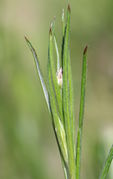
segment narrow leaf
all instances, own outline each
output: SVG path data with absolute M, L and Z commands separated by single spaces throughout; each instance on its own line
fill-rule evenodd
M 56 19 L 55 16 L 51 24 L 51 29 L 53 37 L 54 44 L 57 58 L 57 72 L 60 68 L 60 60 L 58 47 L 55 33 L 55 21 Z
M 73 91 L 72 76 L 71 63 L 70 58 L 70 54 L 69 54 L 68 69 L 68 77 L 69 91 L 69 104 L 70 116 L 71 130 L 73 138 L 74 152 L 75 150 L 75 122 L 73 114 L 74 114 L 74 106 L 73 102 L 74 96 L 73 98 L 74 94 L 73 96 Z
M 60 145 L 64 156 L 65 162 L 68 163 L 68 158 L 67 147 L 66 140 L 65 131 L 62 123 L 58 116 L 56 116 L 57 118 L 56 123 L 55 121 L 56 125 L 56 130 Z
M 43 77 L 40 67 L 40 66 L 36 52 L 34 48 L 30 42 L 27 38 L 26 36 L 25 39 L 27 43 L 27 44 L 31 51 L 33 55 L 37 70 L 40 80 L 44 94 L 46 101 L 49 111 L 50 111 L 50 107 L 49 102 L 48 94 L 45 83 Z
M 58 47 L 55 33 L 55 21 L 56 19 L 55 16 L 51 24 L 51 30 L 53 37 L 54 44 L 57 58 L 57 72 L 60 68 L 60 60 Z
M 51 77 L 53 82 L 53 86 L 54 90 L 56 103 L 57 109 L 58 115 L 59 113 L 60 118 L 64 124 L 63 118 L 62 105 L 62 89 L 58 84 L 57 76 L 57 72 L 55 67 L 55 65 L 56 67 L 53 53 L 54 43 L 54 35 L 52 31 L 52 29 L 50 29 L 50 40 L 49 44 L 50 42 L 49 49 L 49 61 L 50 65 Z
M 60 60 L 58 47 L 55 35 L 54 36 L 54 41 L 55 47 L 57 58 L 57 71 L 59 71 L 60 67 Z
M 64 171 L 64 173 L 65 179 L 69 179 L 69 175 L 68 162 L 65 161 L 65 156 L 64 158 L 63 153 L 61 149 L 61 148 L 57 134 L 57 132 L 55 128 L 54 118 L 51 108 L 50 108 L 51 111 L 52 123 L 53 128 L 56 140 L 58 147 L 61 158 L 62 164 Z M 51 107 L 51 105 L 49 106 Z M 67 153 L 67 152 L 66 151 L 66 153 Z M 67 157 L 68 159 L 68 156 Z
M 63 109 L 65 121 L 65 127 L 67 143 L 68 150 L 69 162 L 70 177 L 74 179 L 75 177 L 75 164 L 74 157 L 75 159 L 74 152 L 73 137 L 71 117 L 71 113 L 70 104 L 71 104 L 70 99 L 70 93 L 69 91 L 71 87 L 71 77 L 69 73 L 70 73 L 70 64 L 69 59 L 70 61 L 69 54 L 69 49 L 70 31 L 70 7 L 68 4 L 67 15 L 67 19 L 66 23 L 65 32 L 64 36 L 62 49 L 63 67 L 63 89 L 62 93 L 63 101 Z
M 55 75 L 54 73 L 55 67 L 53 65 L 53 47 L 52 38 L 52 34 L 51 34 L 52 32 L 50 31 L 50 38 L 48 56 L 48 88 L 50 101 L 51 109 L 53 117 L 54 127 L 55 125 L 55 131 L 57 135 L 59 145 L 64 159 L 66 163 L 68 162 L 67 147 L 66 141 L 65 132 L 63 125 L 60 119 L 58 111 L 58 107 L 57 104 L 58 106 L 57 99 L 58 101 L 57 94 L 58 96 L 57 92 L 56 94 L 57 90 L 55 90 L 55 83 L 57 83 L 53 80 L 57 80 Z
M 110 166 L 113 159 L 113 144 L 110 150 L 107 158 L 105 163 L 101 174 L 100 179 L 106 179 L 107 175 L 109 171 Z
M 80 102 L 79 117 L 79 124 L 77 138 L 76 154 L 76 179 L 80 179 L 80 169 L 81 161 L 80 163 L 81 157 L 81 144 L 82 138 L 83 124 L 84 112 L 85 96 L 86 81 L 87 65 L 87 45 L 85 49 L 84 48 L 83 57 L 82 71 L 81 86 L 81 93 Z

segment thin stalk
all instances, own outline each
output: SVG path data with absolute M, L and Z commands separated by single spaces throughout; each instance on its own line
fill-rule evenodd
M 77 141 L 76 152 L 76 179 L 80 179 L 80 175 L 81 161 L 81 148 L 82 138 L 83 124 L 84 112 L 85 96 L 86 79 L 87 65 L 87 57 L 86 59 L 87 45 L 85 49 L 84 48 L 83 59 L 82 73 L 81 86 L 81 93 L 80 104 L 79 119 L 79 125 L 77 137 Z
M 113 144 L 110 150 L 107 158 L 105 163 L 101 174 L 100 179 L 106 179 L 110 166 L 113 159 Z
M 63 103 L 63 111 L 65 122 L 66 139 L 67 141 L 68 157 L 68 163 L 70 175 L 70 178 L 68 179 L 75 179 L 75 159 L 74 152 L 73 137 L 71 124 L 71 115 L 70 106 L 69 89 L 69 84 L 70 86 L 69 79 L 70 77 L 69 70 L 70 72 L 69 67 L 69 48 L 70 32 L 70 7 L 68 4 L 67 17 L 67 21 L 65 29 L 64 41 L 63 52 L 63 87 L 62 91 Z

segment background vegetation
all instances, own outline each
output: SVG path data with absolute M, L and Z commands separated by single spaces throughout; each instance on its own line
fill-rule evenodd
M 65 0 L 31 0 L 33 1 L 27 0 L 0 0 L 0 179 L 33 179 L 38 178 L 42 179 L 63 178 L 63 174 L 61 166 L 60 159 L 49 116 L 39 80 L 37 80 L 37 76 L 33 59 L 31 54 L 26 46 L 24 35 L 27 35 L 36 49 L 39 57 L 41 66 L 46 79 L 47 52 L 48 48 L 48 34 L 50 23 L 54 16 L 56 16 L 57 39 L 60 45 L 62 28 L 61 23 L 61 16 L 62 8 L 66 8 L 66 4 Z M 80 90 L 81 68 L 82 56 L 83 48 L 87 43 L 89 47 L 88 52 L 88 71 L 87 86 L 84 129 L 82 161 L 82 178 L 87 179 L 96 179 L 110 147 L 113 142 L 113 21 L 112 19 L 113 13 L 112 9 L 113 5 L 113 0 L 78 0 L 80 1 L 71 0 L 71 46 L 71 59 L 74 84 L 75 116 L 77 120 L 79 106 Z M 109 179 L 113 179 L 113 171 L 110 169 Z

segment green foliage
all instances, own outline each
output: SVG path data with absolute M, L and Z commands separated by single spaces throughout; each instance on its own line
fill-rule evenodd
M 69 164 L 70 177 L 73 179 L 75 178 L 75 162 L 74 147 L 73 132 L 74 134 L 73 126 L 74 128 L 73 121 L 73 116 L 72 112 L 74 112 L 71 110 L 72 104 L 71 106 L 72 101 L 70 101 L 72 93 L 71 92 L 71 96 L 70 94 L 71 84 L 71 76 L 69 68 L 70 63 L 69 62 L 70 58 L 69 57 L 69 51 L 70 27 L 70 6 L 68 6 L 67 15 L 67 20 L 65 28 L 64 40 L 63 51 L 63 82 L 62 93 L 63 105 L 63 109 L 65 128 L 67 143 L 68 154 Z
M 25 37 L 27 43 L 29 47 L 32 52 L 35 62 L 38 73 L 41 83 L 47 104 L 51 117 L 52 124 L 60 154 L 65 176 L 66 179 L 80 179 L 81 153 L 82 144 L 83 122 L 84 116 L 85 94 L 86 85 L 87 65 L 87 45 L 85 48 L 83 54 L 81 86 L 80 108 L 79 115 L 78 134 L 77 132 L 76 151 L 75 148 L 75 124 L 73 106 L 73 92 L 71 68 L 70 55 L 70 48 L 69 44 L 70 40 L 70 16 L 71 12 L 69 4 L 67 10 L 67 15 L 66 24 L 64 21 L 64 11 L 62 16 L 63 28 L 62 46 L 61 52 L 62 52 L 60 61 L 60 57 L 57 43 L 55 35 L 55 20 L 51 25 L 49 32 L 49 41 L 48 54 L 47 77 L 47 87 L 46 87 L 40 67 L 37 55 L 32 45 L 29 40 Z M 105 179 L 107 175 L 113 156 L 113 147 L 112 147 L 109 154 L 102 172 L 101 179 Z M 54 56 L 54 51 L 56 51 L 57 65 Z
M 113 144 L 110 150 L 105 163 L 101 174 L 100 179 L 105 179 L 107 176 L 111 163 L 113 159 Z
M 76 179 L 79 179 L 80 177 L 80 167 L 81 151 L 81 147 L 82 137 L 83 125 L 84 111 L 85 95 L 86 80 L 87 66 L 87 57 L 86 59 L 87 45 L 85 49 L 84 48 L 83 59 L 83 63 L 82 72 L 81 87 L 81 93 L 80 104 L 79 119 L 79 124 L 77 137 L 77 141 L 76 154 Z
M 47 104 L 47 105 L 50 111 L 49 101 L 48 94 L 48 93 L 44 82 L 42 73 L 40 67 L 37 55 L 35 50 L 30 42 L 27 38 L 26 36 L 25 39 L 33 55 L 37 70 L 40 80 L 43 90 Z

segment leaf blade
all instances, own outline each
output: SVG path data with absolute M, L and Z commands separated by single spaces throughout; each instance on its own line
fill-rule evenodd
M 29 41 L 27 37 L 25 37 L 25 39 L 27 43 L 27 44 L 31 51 L 33 55 L 36 67 L 39 77 L 42 87 L 46 101 L 49 111 L 50 111 L 50 106 L 49 102 L 48 91 L 47 91 L 45 83 L 43 77 L 40 67 L 40 66 L 36 52 L 30 41 Z
M 105 179 L 106 178 L 109 171 L 110 166 L 113 159 L 113 144 L 112 147 L 111 147 L 108 155 L 103 168 L 102 171 L 100 178 L 101 179 Z
M 87 46 L 86 46 L 83 53 L 83 59 L 82 70 L 81 85 L 81 91 L 80 102 L 79 117 L 79 123 L 77 137 L 76 155 L 76 179 L 79 179 L 80 178 L 80 174 L 81 160 L 81 147 L 82 139 L 83 123 L 84 113 L 85 97 L 86 82 L 87 66 Z
M 54 46 L 53 43 L 54 45 L 53 41 L 54 43 L 54 34 L 51 28 L 50 30 L 50 43 L 49 41 L 50 45 L 49 51 L 50 55 L 49 53 L 50 63 L 49 61 L 50 65 L 51 75 L 53 83 L 55 95 L 56 100 L 57 112 L 59 113 L 60 119 L 63 121 L 61 122 L 65 122 L 63 120 L 62 103 L 62 89 L 58 84 L 57 77 L 57 73 L 55 67 L 55 62 L 53 54 L 53 50 Z
M 55 87 L 55 83 L 57 83 L 53 80 L 56 80 L 55 73 L 55 69 L 53 65 L 54 65 L 53 60 L 53 47 L 52 38 L 52 34 L 51 34 L 52 32 L 50 30 L 49 50 L 48 48 L 48 88 L 50 100 L 51 109 L 53 117 L 53 121 L 55 128 L 55 132 L 57 136 L 59 144 L 60 149 L 62 153 L 62 155 L 67 166 L 68 161 L 67 148 L 65 133 L 65 131 L 61 120 L 60 119 L 57 106 L 57 95 L 56 93 L 58 92 Z
M 70 31 L 70 7 L 68 4 L 67 15 L 67 19 L 66 23 L 65 32 L 63 39 L 62 48 L 62 56 L 63 62 L 62 60 L 63 66 L 63 87 L 62 91 L 63 103 L 63 109 L 65 121 L 65 128 L 67 141 L 68 153 L 69 159 L 69 163 L 70 177 L 74 179 L 75 177 L 75 166 L 74 153 L 73 136 L 72 128 L 71 120 L 70 107 L 70 103 L 69 86 L 70 88 L 69 83 L 70 75 L 69 73 L 71 72 L 70 69 L 69 64 L 70 66 L 69 59 L 70 61 L 69 54 L 69 49 Z
M 55 35 L 54 36 L 54 41 L 55 47 L 57 58 L 57 72 L 60 68 L 60 60 L 58 47 Z

